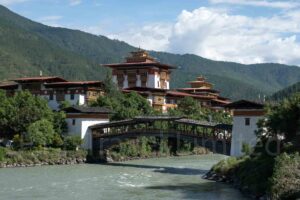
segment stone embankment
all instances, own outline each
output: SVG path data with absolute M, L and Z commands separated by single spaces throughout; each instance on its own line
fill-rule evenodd
M 86 163 L 86 158 L 78 158 L 74 159 L 62 159 L 55 161 L 42 162 L 30 163 L 25 163 L 27 162 L 21 163 L 12 163 L 6 162 L 0 163 L 0 168 L 8 168 L 25 167 L 43 166 L 50 165 L 68 165 L 81 164 Z

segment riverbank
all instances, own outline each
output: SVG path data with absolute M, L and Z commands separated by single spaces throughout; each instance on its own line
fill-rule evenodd
M 4 168 L 25 167 L 30 167 L 46 165 L 64 165 L 81 164 L 86 162 L 87 152 L 83 150 L 74 151 L 70 151 L 58 149 L 50 148 L 46 148 L 42 150 L 30 150 L 16 151 L 6 148 L 0 148 L 0 168 Z
M 197 155 L 203 155 L 213 153 L 206 148 L 202 147 L 196 147 L 191 151 L 182 151 L 178 152 L 175 154 L 170 154 L 170 152 L 169 151 L 161 152 L 162 151 L 154 152 L 150 152 L 146 154 L 141 154 L 140 152 L 138 156 L 133 156 L 120 153 L 113 151 L 114 152 L 106 151 L 105 161 L 110 163 L 113 162 L 123 162 L 133 160 L 148 159 L 155 158 L 174 157 L 186 156 Z
M 299 153 L 290 153 L 292 154 L 283 153 L 275 157 L 261 154 L 254 156 L 245 156 L 238 158 L 230 157 L 221 161 L 213 166 L 210 171 L 203 176 L 203 178 L 219 182 L 224 182 L 232 185 L 239 190 L 245 195 L 254 199 L 296 199 L 300 198 L 300 180 L 299 176 L 300 172 L 300 158 Z

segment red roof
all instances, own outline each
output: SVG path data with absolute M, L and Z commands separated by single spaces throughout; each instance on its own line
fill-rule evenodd
M 124 92 L 132 91 L 141 92 L 148 92 L 146 91 L 155 92 L 165 92 L 163 93 L 167 92 L 167 89 L 156 88 L 142 87 L 131 87 L 123 89 Z
M 84 86 L 101 86 L 103 85 L 102 81 L 69 81 L 65 82 L 58 82 L 48 83 L 44 85 L 47 87 L 67 87 Z
M 55 76 L 53 77 L 27 77 L 14 79 L 11 81 L 19 82 L 17 83 L 32 82 L 66 82 L 66 80 L 62 78 Z
M 217 99 L 213 99 L 211 100 L 217 103 L 223 104 L 227 104 L 232 103 L 230 101 L 226 100 Z
M 0 84 L 0 89 L 6 90 L 13 89 L 17 89 L 18 87 L 19 86 L 15 83 L 6 83 L 4 84 Z
M 206 89 L 202 88 L 204 89 L 200 88 L 179 88 L 176 90 L 185 91 L 200 91 L 203 92 L 201 91 L 206 92 L 221 93 L 217 90 L 213 89 Z
M 172 96 L 176 96 L 185 97 L 187 96 L 195 98 L 204 99 L 211 99 L 215 98 L 215 97 L 203 95 L 199 95 L 186 93 L 182 92 L 174 91 L 169 91 L 168 90 L 167 95 Z
M 259 103 L 247 100 L 240 100 L 235 102 L 225 105 L 227 106 L 224 107 L 228 108 L 233 109 L 262 109 L 264 108 L 264 104 Z
M 169 65 L 156 62 L 133 62 L 129 63 L 120 63 L 108 64 L 104 64 L 104 66 L 111 67 L 111 68 L 126 67 L 134 67 L 138 66 L 147 67 L 151 67 L 155 66 L 160 68 L 171 69 L 176 69 L 176 67 L 174 66 Z

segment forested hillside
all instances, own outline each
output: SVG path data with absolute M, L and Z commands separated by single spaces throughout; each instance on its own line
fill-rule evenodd
M 54 28 L 37 23 L 20 16 L 10 11 L 4 7 L 0 6 L 0 79 L 10 79 L 15 77 L 37 75 L 41 69 L 44 75 L 57 75 L 72 80 L 95 80 L 103 79 L 106 73 L 107 69 L 99 65 L 100 64 L 122 61 L 126 57 L 129 52 L 136 48 L 117 40 L 111 40 L 103 36 L 97 36 L 80 31 L 61 28 Z M 185 82 L 193 80 L 199 75 L 203 75 L 207 77 L 210 82 L 214 83 L 216 88 L 222 91 L 222 95 L 235 99 L 243 98 L 256 99 L 259 93 L 268 95 L 300 80 L 300 68 L 295 66 L 290 66 L 278 64 L 267 64 L 245 65 L 229 62 L 222 62 L 214 61 L 190 54 L 180 55 L 153 51 L 149 53 L 162 62 L 174 65 L 179 68 L 172 73 L 171 87 L 186 87 Z
M 269 99 L 274 101 L 278 101 L 282 100 L 291 96 L 295 93 L 300 92 L 300 82 L 297 83 L 292 85 L 279 91 L 274 93 Z

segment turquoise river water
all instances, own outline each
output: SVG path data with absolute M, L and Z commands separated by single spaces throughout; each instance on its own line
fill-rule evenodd
M 203 174 L 209 170 L 211 166 L 225 157 L 221 155 L 212 154 L 210 155 L 147 159 L 105 165 L 99 164 L 89 164 L 66 166 L 47 166 L 27 168 L 4 169 L 0 169 L 0 199 L 7 200 L 31 200 L 35 199 L 56 200 L 117 200 L 121 199 L 140 200 L 151 200 L 200 199 L 206 199 L 210 200 L 219 199 L 229 200 L 240 199 L 245 199 L 239 191 L 226 184 L 205 180 L 201 178 Z

